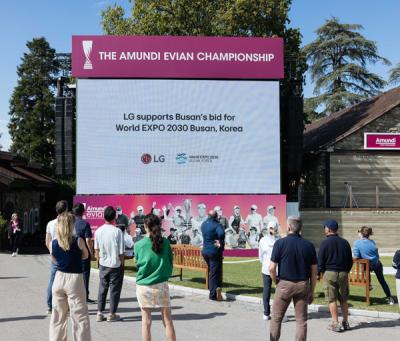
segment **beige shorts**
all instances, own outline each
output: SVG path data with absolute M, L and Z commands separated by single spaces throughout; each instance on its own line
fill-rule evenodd
M 154 308 L 169 307 L 171 306 L 170 302 L 170 298 L 168 282 L 164 282 L 158 284 L 146 286 L 142 285 L 136 285 L 136 294 L 139 306 L 142 308 Z

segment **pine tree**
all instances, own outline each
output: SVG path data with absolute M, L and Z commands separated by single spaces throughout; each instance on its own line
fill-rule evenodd
M 400 83 L 400 63 L 398 63 L 395 67 L 390 70 L 389 83 L 396 84 Z
M 316 96 L 307 100 L 307 107 L 316 109 L 322 105 L 324 114 L 330 114 L 375 95 L 385 86 L 386 82 L 379 76 L 368 71 L 366 64 L 380 62 L 389 65 L 389 61 L 379 55 L 376 43 L 367 39 L 357 31 L 364 29 L 361 25 L 340 23 L 338 18 L 333 17 L 316 31 L 318 37 L 312 42 L 305 46 L 303 50 L 307 57 L 311 75 L 311 79 L 315 84 L 314 92 Z
M 55 166 L 54 156 L 55 140 L 55 128 L 54 93 L 56 81 L 55 77 L 58 67 L 55 57 L 55 50 L 51 48 L 45 38 L 36 38 L 26 44 L 28 51 L 23 55 L 21 64 L 17 68 L 18 81 L 11 98 L 10 103 L 10 122 L 8 126 L 12 142 L 11 151 L 16 153 L 32 162 L 40 163 L 49 174 L 52 174 Z

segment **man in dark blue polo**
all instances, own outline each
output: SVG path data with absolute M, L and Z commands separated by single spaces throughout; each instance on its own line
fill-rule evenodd
M 314 297 L 314 291 L 317 279 L 317 260 L 315 248 L 312 243 L 302 238 L 300 234 L 302 227 L 302 222 L 300 218 L 296 217 L 288 217 L 287 224 L 288 233 L 287 237 L 277 240 L 274 245 L 271 257 L 270 268 L 270 275 L 273 282 L 277 284 L 273 302 L 271 323 L 270 328 L 270 341 L 276 341 L 280 339 L 281 327 L 282 320 L 291 301 L 293 300 L 296 320 L 296 341 L 306 341 L 307 337 L 307 316 L 308 304 L 312 304 Z M 278 267 L 278 276 L 276 271 Z
M 324 224 L 324 230 L 326 238 L 320 245 L 318 257 L 318 273 L 323 273 L 323 287 L 325 294 L 325 298 L 328 304 L 332 319 L 329 329 L 335 332 L 339 332 L 350 329 L 348 321 L 348 304 L 349 290 L 348 275 L 351 270 L 353 261 L 352 256 L 352 252 L 349 242 L 338 235 L 338 223 L 334 220 L 327 220 Z M 343 318 L 342 324 L 339 324 L 337 306 L 337 301 L 339 301 Z
M 218 216 L 216 211 L 210 211 L 208 219 L 200 225 L 203 236 L 203 256 L 208 266 L 209 272 L 209 289 L 210 293 L 209 296 L 210 300 L 222 300 L 221 292 L 222 282 L 222 263 L 224 246 L 225 232 L 223 227 L 218 221 Z
M 90 225 L 86 220 L 82 218 L 85 210 L 84 204 L 80 203 L 76 203 L 73 208 L 72 211 L 75 216 L 75 231 L 76 235 L 84 240 L 89 253 L 89 257 L 82 261 L 82 268 L 87 297 L 87 303 L 94 303 L 94 301 L 89 298 L 89 284 L 91 264 L 91 259 L 94 253 L 93 248 L 92 233 Z

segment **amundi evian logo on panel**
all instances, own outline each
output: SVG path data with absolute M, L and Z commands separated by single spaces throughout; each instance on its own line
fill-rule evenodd
M 86 219 L 103 219 L 104 217 L 104 211 L 107 206 L 92 206 L 90 205 L 86 207 L 85 213 Z M 84 206 L 86 206 L 86 203 L 84 203 Z

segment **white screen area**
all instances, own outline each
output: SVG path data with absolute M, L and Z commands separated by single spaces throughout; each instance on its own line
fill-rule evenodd
M 227 193 L 280 193 L 279 86 L 278 82 L 254 81 L 163 80 L 98 80 L 80 79 L 77 86 L 77 194 L 120 194 Z

